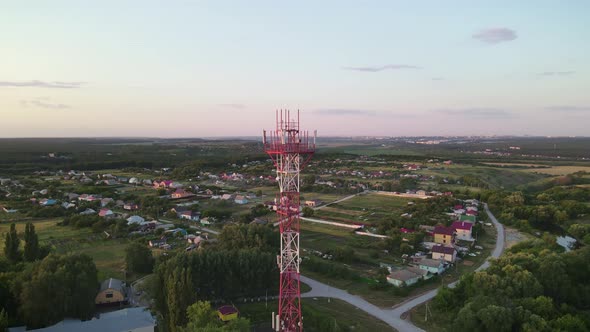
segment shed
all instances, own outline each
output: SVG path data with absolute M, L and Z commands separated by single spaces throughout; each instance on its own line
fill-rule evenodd
M 220 320 L 224 322 L 230 321 L 238 318 L 239 314 L 238 310 L 235 306 L 231 305 L 225 305 L 218 308 L 217 313 L 219 317 Z
M 119 303 L 125 301 L 125 290 L 123 286 L 123 282 L 121 280 L 110 278 L 101 283 L 100 292 L 96 295 L 95 302 L 96 304 L 100 304 Z

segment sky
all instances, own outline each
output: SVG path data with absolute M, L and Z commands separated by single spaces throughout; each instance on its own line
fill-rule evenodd
M 72 137 L 93 136 L 178 137 L 255 136 L 274 126 L 275 109 L 301 110 L 301 126 L 325 136 L 514 135 L 539 135 L 590 136 L 590 2 L 586 1 L 262 1 L 147 1 L 59 1 L 0 0 L 0 137 Z

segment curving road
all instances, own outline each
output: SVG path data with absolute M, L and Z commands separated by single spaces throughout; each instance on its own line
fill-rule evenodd
M 358 296 L 349 293 L 343 290 L 336 288 L 306 277 L 302 275 L 300 280 L 312 287 L 312 290 L 301 295 L 303 297 L 330 297 L 339 299 L 353 305 L 371 315 L 382 320 L 394 328 L 401 332 L 405 332 L 424 331 L 414 325 L 408 320 L 401 319 L 401 315 L 407 312 L 416 306 L 430 300 L 436 296 L 438 289 L 432 290 L 413 298 L 399 304 L 392 309 L 382 309 L 370 303 Z M 487 214 L 497 230 L 497 234 L 496 245 L 491 255 L 492 258 L 497 258 L 502 254 L 504 247 L 504 229 L 502 224 L 498 222 L 494 215 L 490 211 L 487 205 L 484 202 L 484 207 Z M 489 260 L 486 260 L 476 271 L 486 269 L 489 265 Z M 452 288 L 456 285 L 457 281 L 447 285 Z

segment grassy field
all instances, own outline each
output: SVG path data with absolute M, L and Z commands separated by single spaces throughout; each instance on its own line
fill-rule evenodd
M 364 195 L 360 195 L 350 199 L 315 211 L 314 216 L 324 219 L 343 222 L 348 222 L 379 223 L 393 214 L 401 214 L 403 209 L 412 199 L 374 194 L 368 194 Z
M 40 244 L 45 245 L 50 245 L 55 252 L 60 253 L 83 253 L 87 254 L 93 258 L 99 272 L 99 280 L 111 277 L 123 279 L 124 275 L 123 269 L 125 265 L 124 249 L 127 243 L 126 240 L 105 240 L 102 234 L 95 234 L 88 228 L 83 228 L 79 229 L 68 226 L 56 226 L 61 219 L 46 219 L 44 220 L 32 221 L 35 226 L 35 230 L 38 235 Z M 10 223 L 0 223 L 0 247 L 3 248 L 5 239 L 4 234 L 9 231 Z M 21 240 L 21 251 L 24 244 L 22 238 L 26 222 L 15 222 L 17 231 Z M 1 251 L 0 255 L 5 255 Z
M 306 312 L 311 312 L 312 315 L 320 315 L 330 317 L 330 320 L 339 324 L 345 326 L 354 331 L 396 331 L 380 320 L 343 301 L 335 299 L 329 299 L 324 298 L 308 299 L 306 298 L 302 300 L 302 306 Z M 255 330 L 265 331 L 271 327 L 271 319 L 272 313 L 277 311 L 277 301 L 268 301 L 268 303 L 262 301 L 253 303 L 236 304 L 242 316 L 249 319 L 256 328 Z M 305 325 L 306 320 L 304 315 L 303 320 L 306 331 L 323 331 L 316 326 L 310 325 Z
M 533 168 L 525 169 L 525 171 L 534 173 L 551 175 L 555 176 L 560 175 L 565 175 L 574 173 L 582 171 L 586 172 L 590 172 L 590 166 L 554 166 L 547 168 Z
M 491 167 L 467 165 L 446 165 L 443 167 L 416 171 L 417 174 L 432 175 L 443 177 L 457 178 L 467 176 L 476 178 L 485 183 L 492 189 L 498 189 L 502 188 L 509 189 L 535 181 L 545 177 L 545 175 L 530 172 L 526 169 L 514 169 L 495 167 Z M 546 170 L 544 169 L 534 169 L 537 170 Z

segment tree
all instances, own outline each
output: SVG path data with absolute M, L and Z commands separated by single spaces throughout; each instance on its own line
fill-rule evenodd
M 83 319 L 91 318 L 95 306 L 94 302 L 98 285 L 97 270 L 92 258 L 86 255 L 73 254 L 64 256 L 50 255 L 41 261 L 34 264 L 30 272 L 25 273 L 20 295 L 21 311 L 26 325 L 30 328 L 37 328 L 53 324 L 67 317 Z
M 20 240 L 18 237 L 16 229 L 16 225 L 13 223 L 11 223 L 9 232 L 5 235 L 5 242 L 4 253 L 8 260 L 12 262 L 18 262 L 21 258 L 20 251 L 19 253 Z
M 511 331 L 512 329 L 513 318 L 510 309 L 509 309 L 495 305 L 490 305 L 482 309 L 477 312 L 477 316 L 482 322 L 484 327 L 489 331 Z
M 5 332 L 8 327 L 9 322 L 7 313 L 6 312 L 3 307 L 2 310 L 0 312 L 0 332 Z
M 311 208 L 307 206 L 306 206 L 302 209 L 302 213 L 303 217 L 313 217 L 314 213 L 314 210 Z
M 26 224 L 24 238 L 25 242 L 24 249 L 24 259 L 29 262 L 35 261 L 39 257 L 39 253 L 40 249 L 39 246 L 38 237 L 35 231 L 35 226 L 30 222 Z
M 137 273 L 150 273 L 153 271 L 154 263 L 154 259 L 151 250 L 146 246 L 138 242 L 131 242 L 125 250 L 126 254 L 126 262 L 128 270 Z
M 211 306 L 209 302 L 203 301 L 198 301 L 187 308 L 187 316 L 188 322 L 186 327 L 180 329 L 181 332 L 215 332 L 220 331 L 247 332 L 251 330 L 250 324 L 249 320 L 242 318 L 232 320 L 224 325 L 218 318 L 216 311 Z

